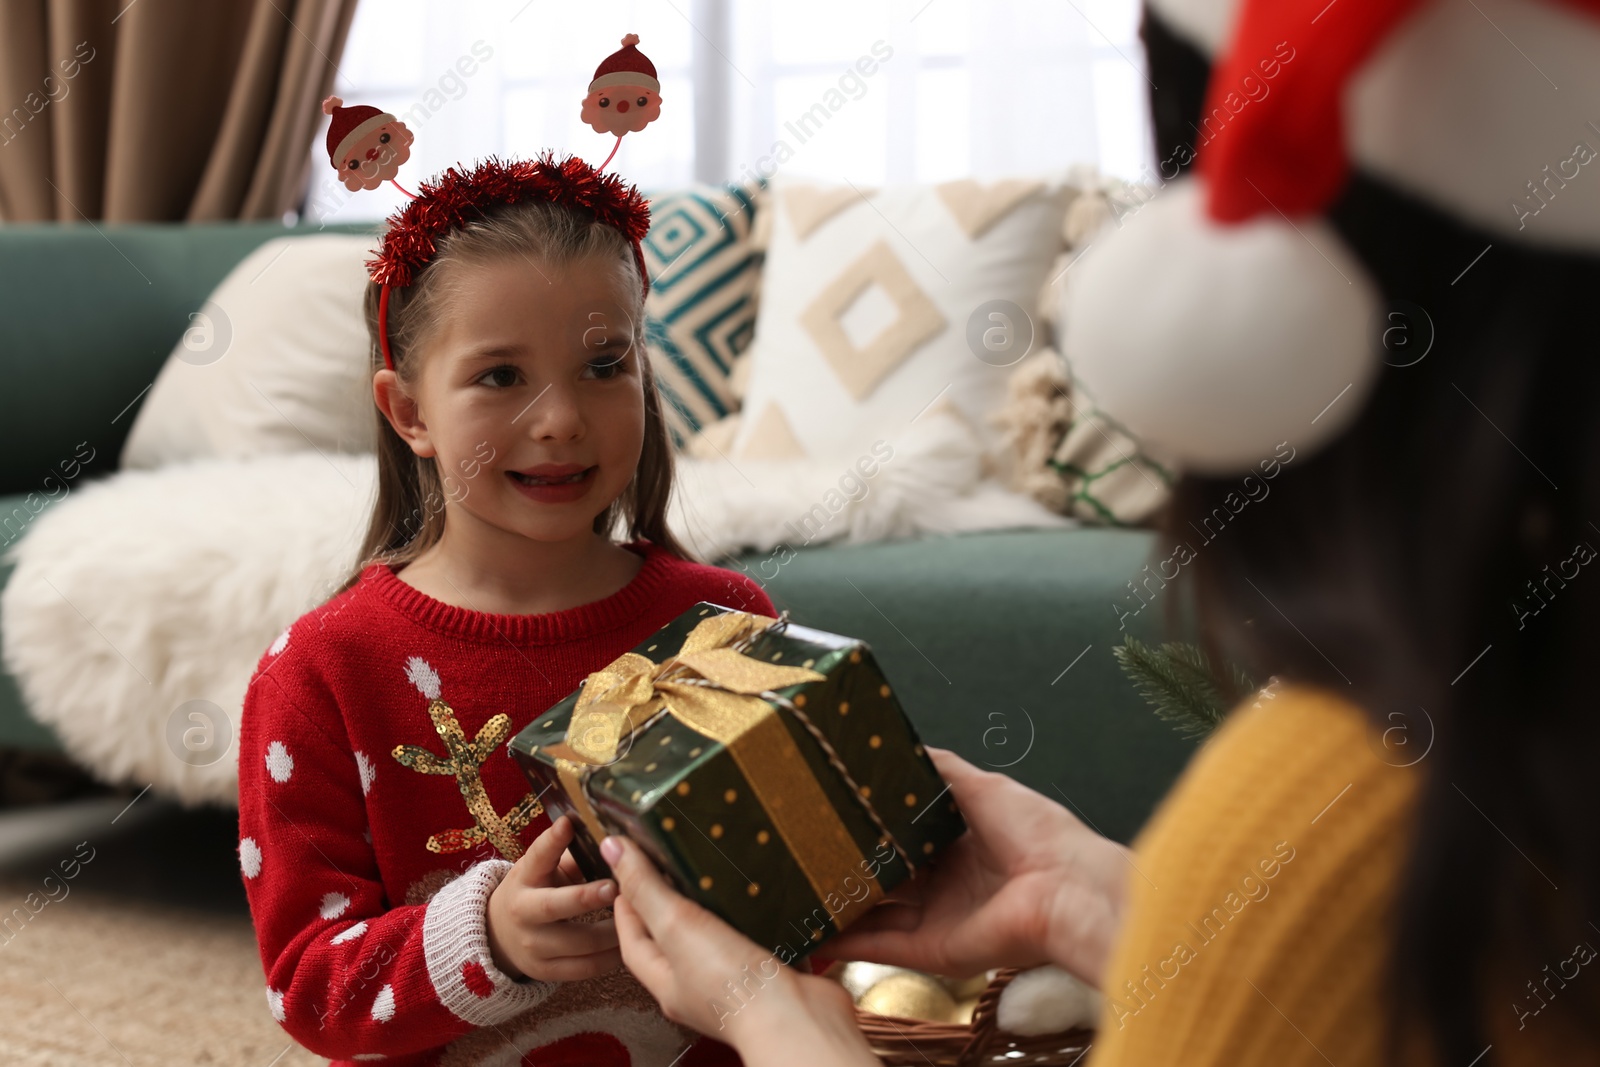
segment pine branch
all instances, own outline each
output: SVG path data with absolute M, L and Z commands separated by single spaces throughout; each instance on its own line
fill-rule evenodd
M 1256 688 L 1249 676 L 1236 665 L 1231 666 L 1227 684 L 1219 680 L 1201 649 L 1191 644 L 1169 643 L 1153 648 L 1128 634 L 1122 647 L 1113 650 L 1118 663 L 1159 717 L 1170 723 L 1185 737 L 1200 740 L 1211 733 L 1238 699 Z

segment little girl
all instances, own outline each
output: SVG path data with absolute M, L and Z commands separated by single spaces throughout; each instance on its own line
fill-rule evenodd
M 676 1027 L 622 965 L 609 909 L 614 882 L 584 883 L 565 850 L 573 832 L 567 819 L 553 824 L 504 747 L 513 735 L 596 671 L 701 599 L 774 615 L 771 601 L 749 578 L 689 560 L 665 524 L 673 459 L 643 341 L 643 265 L 637 244 L 649 222 L 640 194 L 574 160 L 536 163 L 487 164 L 427 187 L 387 230 L 366 301 L 379 429 L 377 500 L 357 571 L 335 597 L 281 634 L 262 658 L 246 694 L 240 740 L 240 860 L 275 1017 L 300 1044 L 339 1063 L 380 1060 L 393 1065 L 737 1064 L 731 1049 Z

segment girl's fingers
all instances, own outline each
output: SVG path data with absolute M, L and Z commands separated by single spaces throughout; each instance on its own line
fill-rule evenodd
M 531 924 L 545 924 L 572 919 L 611 904 L 615 898 L 616 886 L 609 879 L 597 882 L 566 886 L 534 886 L 539 891 L 531 896 L 531 903 L 526 904 L 527 912 L 520 912 L 522 921 Z
M 590 955 L 566 956 L 544 960 L 539 966 L 540 978 L 547 981 L 576 981 L 595 977 L 615 971 L 623 966 L 623 957 L 619 949 L 614 948 L 604 952 Z
M 614 921 L 608 919 L 597 923 L 564 922 L 551 924 L 541 928 L 534 935 L 534 950 L 539 957 L 550 960 L 566 957 L 594 955 L 618 948 L 618 936 Z
M 570 819 L 564 815 L 555 820 L 548 828 L 538 835 L 523 856 L 514 865 L 510 877 L 514 877 L 524 885 L 540 887 L 556 884 L 555 875 L 567 846 L 571 840 L 573 831 Z
M 565 881 L 561 883 L 569 885 L 583 883 L 586 879 L 569 850 L 562 854 L 559 864 L 558 870 L 560 877 Z

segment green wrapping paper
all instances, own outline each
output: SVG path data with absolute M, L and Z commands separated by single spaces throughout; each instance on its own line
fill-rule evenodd
M 570 815 L 576 830 L 571 851 L 588 879 L 610 877 L 597 843 L 606 833 L 624 834 L 641 846 L 681 891 L 787 962 L 803 957 L 837 933 L 965 831 L 965 823 L 867 645 L 859 640 L 701 602 L 586 682 L 515 736 L 509 747 L 552 816 Z

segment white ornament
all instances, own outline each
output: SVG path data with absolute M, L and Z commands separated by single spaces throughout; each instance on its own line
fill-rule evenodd
M 1101 236 L 1073 273 L 1062 301 L 1063 349 L 1077 384 L 1135 436 L 1195 472 L 1218 475 L 1242 473 L 1271 458 L 1283 441 L 1304 455 L 1338 435 L 1359 413 L 1382 365 L 1377 350 L 1379 297 L 1363 267 L 1330 225 L 1318 217 L 1291 222 L 1271 210 L 1241 224 L 1219 225 L 1205 213 L 1205 185 L 1196 177 L 1173 183 L 1144 206 L 1125 215 L 1119 228 Z
M 385 984 L 380 990 L 374 1000 L 371 1015 L 374 1020 L 380 1022 L 386 1022 L 393 1018 L 395 1011 L 395 1000 L 393 986 Z
M 246 878 L 254 878 L 259 875 L 262 863 L 262 853 L 260 847 L 254 839 L 248 836 L 241 839 L 239 847 L 239 854 L 241 870 Z
M 1076 1028 L 1093 1026 L 1100 1013 L 1101 996 L 1098 992 L 1059 967 L 1047 965 L 1019 973 L 1002 992 L 997 1007 L 996 1023 L 1002 1031 L 1023 1036 L 1054 1034 Z
M 274 741 L 269 744 L 265 759 L 266 768 L 273 780 L 281 784 L 289 781 L 295 762 L 282 741 Z
M 350 898 L 344 894 L 336 892 L 329 892 L 322 897 L 319 911 L 321 918 L 329 920 L 337 918 L 346 911 L 350 903 Z

